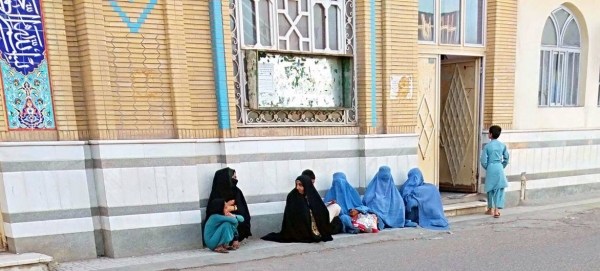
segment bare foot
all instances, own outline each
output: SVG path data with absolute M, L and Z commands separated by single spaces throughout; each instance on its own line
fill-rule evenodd
M 488 209 L 485 213 L 487 215 L 493 215 L 492 209 Z
M 215 249 L 214 251 L 218 253 L 230 253 L 226 250 L 228 249 L 223 246 L 220 246 L 216 248 Z
M 240 242 L 238 241 L 234 241 L 233 244 L 233 246 L 232 246 L 234 250 L 236 250 L 240 248 Z
M 498 211 L 496 211 L 494 215 L 494 218 L 499 218 L 500 216 L 500 212 Z

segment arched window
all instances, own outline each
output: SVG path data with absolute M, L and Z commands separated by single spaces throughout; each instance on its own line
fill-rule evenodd
M 578 23 L 574 16 L 564 7 L 560 7 L 552 12 L 550 16 L 546 20 L 542 36 L 540 68 L 540 83 L 538 96 L 540 106 L 577 106 L 579 101 L 579 85 L 581 46 L 581 37 Z

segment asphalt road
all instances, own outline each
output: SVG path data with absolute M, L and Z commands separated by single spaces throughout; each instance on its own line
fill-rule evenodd
M 193 269 L 206 271 L 219 270 L 233 270 L 238 271 L 251 270 L 270 271 L 268 270 L 300 271 L 323 270 L 327 271 L 410 270 L 486 271 L 497 270 L 526 271 L 530 270 L 551 271 L 600 271 L 600 209 L 592 209 L 583 207 L 571 207 L 540 212 L 504 216 L 498 219 L 488 219 L 464 222 L 453 225 L 452 232 L 425 238 L 417 238 L 407 241 L 393 241 L 369 244 L 347 248 L 329 250 L 292 256 Z

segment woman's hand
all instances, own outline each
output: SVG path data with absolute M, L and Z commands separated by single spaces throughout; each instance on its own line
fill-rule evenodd
M 232 199 L 232 200 L 227 201 L 226 204 L 227 206 L 231 206 L 235 205 L 235 200 Z

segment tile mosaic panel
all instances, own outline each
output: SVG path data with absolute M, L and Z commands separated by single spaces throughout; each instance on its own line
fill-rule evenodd
M 56 129 L 55 121 L 46 44 L 41 0 L 6 0 L 0 2 L 0 50 L 1 54 L 0 65 L 2 76 L 2 83 L 8 127 L 12 130 Z

